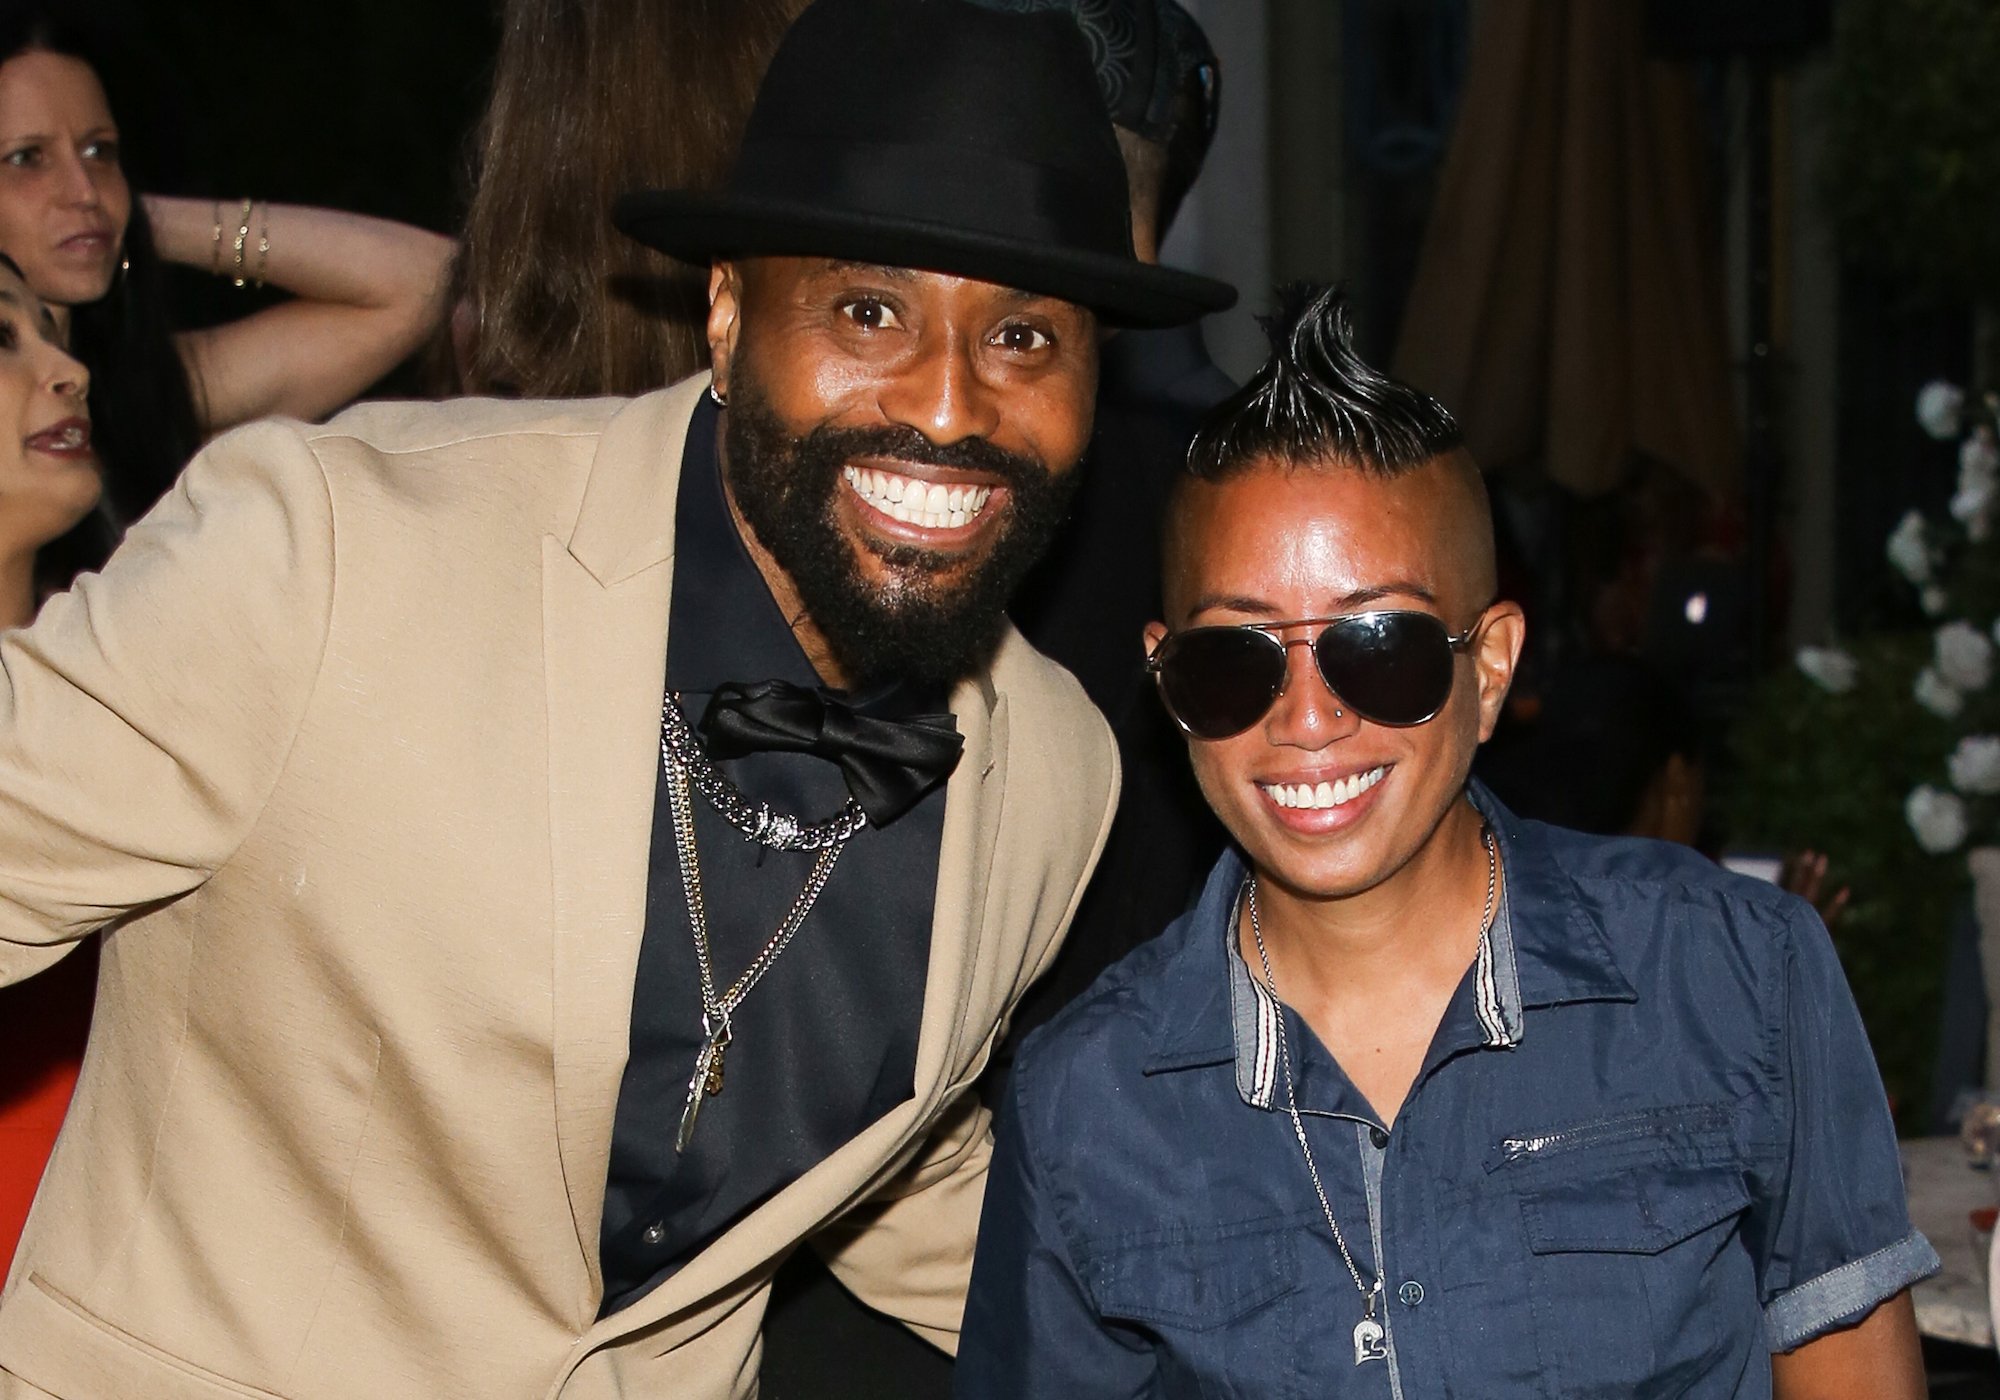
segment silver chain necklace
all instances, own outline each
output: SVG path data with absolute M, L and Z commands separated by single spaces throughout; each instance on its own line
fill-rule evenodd
M 1316 1195 L 1340 1255 L 1364 1303 L 1364 1314 L 1353 1330 L 1355 1365 L 1387 1357 L 1385 1329 L 1375 1316 L 1385 1286 L 1379 1258 L 1372 1287 L 1365 1281 L 1353 1258 L 1326 1193 L 1296 1102 L 1295 1084 L 1287 1042 L 1282 1004 L 1261 930 L 1258 911 L 1256 878 L 1253 873 L 1247 880 L 1247 904 L 1253 936 L 1267 990 L 1282 1005 L 1276 1017 L 1279 1059 L 1283 1068 L 1287 1094 L 1286 1107 Z M 1488 936 L 1493 918 L 1498 869 L 1497 850 L 1490 827 L 1483 827 L 1481 836 L 1488 860 L 1488 881 L 1480 936 L 1483 941 Z
M 719 771 L 695 737 L 673 694 L 667 695 L 662 707 L 662 759 L 671 768 L 677 760 L 695 788 L 715 811 L 749 839 L 767 847 L 782 850 L 821 850 L 844 842 L 868 822 L 865 813 L 851 796 L 833 816 L 808 824 L 745 795 Z
M 732 1015 L 784 951 L 815 904 L 848 840 L 867 822 L 852 797 L 835 817 L 808 825 L 747 797 L 716 769 L 694 738 L 672 694 L 663 705 L 662 756 L 679 867 L 699 971 L 703 1038 L 694 1065 L 675 1142 L 677 1154 L 688 1147 L 703 1101 L 722 1092 L 725 1052 L 733 1038 Z M 746 837 L 772 849 L 818 851 L 802 889 L 778 927 L 747 968 L 727 990 L 718 994 L 713 968 L 690 793 L 697 790 Z

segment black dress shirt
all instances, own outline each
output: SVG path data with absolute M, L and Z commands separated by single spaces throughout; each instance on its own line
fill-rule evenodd
M 701 988 L 665 782 L 657 783 L 647 902 L 631 1019 L 630 1052 L 616 1108 L 600 1242 L 605 1314 L 627 1306 L 666 1279 L 713 1239 L 913 1093 L 915 1056 L 928 963 L 945 794 L 941 786 L 884 829 L 865 827 L 851 839 L 797 936 L 734 1013 L 721 1094 L 706 1098 L 686 1152 L 673 1146 L 702 1034 Z M 704 400 L 689 426 L 678 498 L 666 684 L 694 724 L 721 683 L 779 679 L 810 688 L 820 684 L 734 527 L 721 487 L 715 407 Z M 814 853 L 773 851 L 748 841 L 695 794 L 691 796 L 717 994 L 750 966 L 792 905 L 812 867 Z M 847 792 L 837 766 L 809 754 L 756 753 L 718 765 L 743 792 L 805 822 L 838 811 Z M 893 687 L 846 699 L 867 713 L 890 719 L 946 710 L 946 696 Z

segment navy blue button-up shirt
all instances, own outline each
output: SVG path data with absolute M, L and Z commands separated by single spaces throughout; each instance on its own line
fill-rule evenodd
M 1245 869 L 1233 852 L 1218 864 L 1196 909 L 1126 960 L 1022 1047 L 1003 1108 L 957 1369 L 957 1394 L 970 1400 L 1104 1397 L 1769 1396 L 1769 1356 L 1850 1322 L 1937 1267 L 1935 1253 L 1909 1223 L 1891 1121 L 1864 1033 L 1824 928 L 1805 903 L 1663 843 L 1592 838 L 1514 818 L 1475 788 L 1498 839 L 1507 889 L 1489 936 L 1447 1010 L 1392 1131 L 1384 1127 L 1310 1029 L 1244 968 L 1233 930 Z M 1386 1357 L 1356 1365 L 1353 1332 L 1364 1304 L 1329 1231 L 1289 1117 L 1276 1026 L 1282 1016 L 1303 1123 L 1331 1206 L 1364 1281 L 1380 1279 Z

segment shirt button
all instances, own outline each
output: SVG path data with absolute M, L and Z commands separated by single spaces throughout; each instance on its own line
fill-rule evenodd
M 1389 1141 L 1389 1134 L 1382 1129 L 1378 1127 L 1370 1129 L 1370 1141 L 1374 1148 L 1378 1150 L 1386 1149 Z
M 657 1246 L 664 1240 L 666 1231 L 662 1222 L 654 1222 L 646 1227 L 641 1236 L 644 1243 L 650 1246 Z
M 1397 1296 L 1404 1305 L 1414 1308 L 1422 1302 L 1425 1295 L 1425 1291 L 1420 1283 L 1414 1280 L 1407 1280 L 1400 1286 Z

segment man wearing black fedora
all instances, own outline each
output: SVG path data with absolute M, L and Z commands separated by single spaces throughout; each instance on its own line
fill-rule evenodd
M 1157 935 L 1187 907 L 1225 839 L 1192 780 L 1181 736 L 1159 708 L 1134 637 L 1159 612 L 1160 532 L 1166 497 L 1201 419 L 1236 387 L 1207 357 L 1198 322 L 1178 326 L 1120 330 L 1102 345 L 1093 437 L 1065 523 L 1012 597 L 1010 617 L 1035 648 L 1071 672 L 1112 727 L 1120 755 L 1121 789 L 1115 820 L 1058 955 L 1017 1006 L 979 1092 L 992 1103 L 1016 1044 L 1138 943 Z M 1061 12 L 1084 33 L 1126 168 L 1136 254 L 1152 262 L 1183 200 L 1193 186 L 1217 126 L 1222 79 L 1217 58 L 1198 23 L 1174 0 L 975 0 L 991 9 Z M 809 1251 L 802 1251 L 774 1278 L 761 1373 L 764 1400 L 939 1400 L 952 1392 L 952 1362 L 899 1325 L 856 1304 Z M 848 1364 L 829 1374 L 826 1356 L 839 1354 Z
M 1052 954 L 1110 819 L 1117 769 L 1104 721 L 1002 619 L 1004 597 L 1058 519 L 1088 437 L 1101 325 L 1169 323 L 1227 303 L 1228 289 L 1133 258 L 1119 158 L 1074 27 L 1061 17 L 994 15 L 952 0 L 819 0 L 778 52 L 726 189 L 634 195 L 619 214 L 634 237 L 712 266 L 714 375 L 628 402 L 367 405 L 322 426 L 261 423 L 211 445 L 105 569 L 0 642 L 0 981 L 30 976 L 94 929 L 107 928 L 93 1041 L 74 1105 L 0 1301 L 0 1398 L 609 1396 L 750 1397 L 769 1275 L 805 1240 L 862 1296 L 947 1347 L 955 1340 L 986 1161 L 986 1116 L 969 1094 L 1009 1007 Z

